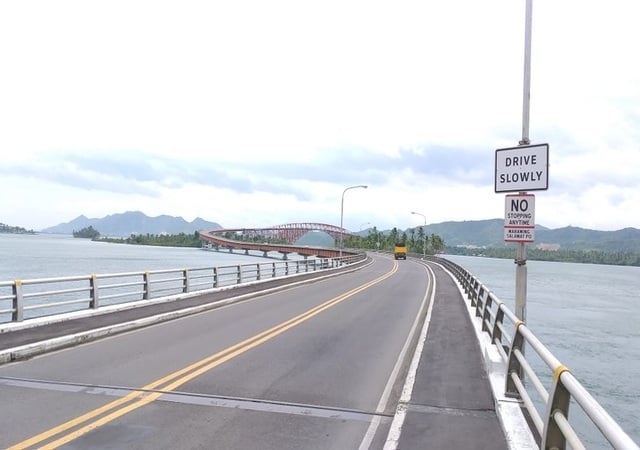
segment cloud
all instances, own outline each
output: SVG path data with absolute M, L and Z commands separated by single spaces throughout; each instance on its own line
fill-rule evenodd
M 169 2 L 117 1 L 102 5 L 70 0 L 52 3 L 0 3 L 0 41 L 13 43 L 0 48 L 4 69 L 0 74 L 0 148 L 3 153 L 0 176 L 2 222 L 45 227 L 82 214 L 98 217 L 128 210 L 197 217 L 241 226 L 245 220 L 256 226 L 294 220 L 335 222 L 344 186 L 367 183 L 369 190 L 347 195 L 347 225 L 375 222 L 380 228 L 414 224 L 410 210 L 422 210 L 434 221 L 492 218 L 503 215 L 503 197 L 493 193 L 494 149 L 518 145 L 522 130 L 523 4 L 507 0 L 435 2 L 403 1 L 393 5 L 362 1 L 313 4 L 290 1 L 237 3 L 189 0 L 179 8 Z M 534 6 L 530 130 L 532 143 L 550 143 L 550 191 L 537 193 L 538 222 L 560 226 L 589 224 L 608 229 L 639 225 L 640 181 L 640 60 L 633 57 L 640 33 L 635 23 L 640 8 L 635 0 L 616 0 L 606 5 L 568 0 L 561 3 L 540 1 Z

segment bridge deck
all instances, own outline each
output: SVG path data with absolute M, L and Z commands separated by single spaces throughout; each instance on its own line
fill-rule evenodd
M 440 449 L 444 448 L 461 449 L 507 449 L 508 445 L 496 413 L 495 406 L 487 374 L 485 370 L 478 342 L 456 284 L 440 267 L 432 264 L 437 279 L 437 292 L 424 347 L 419 363 L 410 400 L 406 406 L 406 414 L 397 445 L 399 450 L 416 449 Z M 226 298 L 256 291 L 256 286 L 246 286 L 182 300 L 49 324 L 10 332 L 0 326 L 0 356 L 4 350 L 37 343 L 45 340 L 112 326 L 179 309 L 198 306 Z M 278 280 L 267 283 L 270 287 L 285 284 L 288 280 Z
M 490 449 L 497 450 L 509 448 L 496 413 L 494 400 L 478 341 L 456 284 L 440 267 L 431 264 L 436 275 L 437 289 L 428 331 L 419 363 L 410 400 L 407 405 L 406 416 L 398 444 L 398 450 L 421 449 Z

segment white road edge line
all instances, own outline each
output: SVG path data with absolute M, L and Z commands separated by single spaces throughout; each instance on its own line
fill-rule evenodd
M 431 273 L 431 280 L 433 280 L 433 286 L 430 303 L 428 303 L 428 295 L 429 289 L 427 288 L 421 305 L 420 312 L 416 317 L 414 323 L 387 383 L 376 409 L 376 413 L 382 413 L 385 409 L 390 395 L 405 357 L 422 316 L 422 312 L 428 304 L 429 305 L 425 322 L 409 370 L 407 378 L 405 382 L 399 404 L 396 410 L 387 439 L 387 443 L 393 434 L 396 443 L 393 447 L 389 447 L 385 444 L 385 450 L 388 448 L 392 450 L 396 448 L 402 426 L 404 422 L 406 407 L 405 405 L 410 398 L 424 341 L 426 338 L 426 331 L 430 320 L 435 290 L 435 276 L 429 267 L 425 265 L 425 270 Z M 375 416 L 371 422 L 369 427 L 359 447 L 359 450 L 365 450 L 369 449 L 383 416 Z
M 407 405 L 410 401 L 421 355 L 422 354 L 432 314 L 434 304 L 436 288 L 436 279 L 433 270 L 427 265 L 424 266 L 428 270 L 433 281 L 433 286 L 428 309 L 424 324 L 413 357 L 402 392 L 399 403 L 384 446 L 384 450 L 396 450 L 398 445 L 403 425 L 406 417 Z

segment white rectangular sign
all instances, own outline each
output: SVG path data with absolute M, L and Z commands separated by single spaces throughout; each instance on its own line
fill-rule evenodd
M 521 146 L 501 149 L 497 149 L 495 155 L 495 192 L 521 192 L 548 189 L 548 156 L 549 148 L 548 144 L 538 144 L 540 145 Z
M 516 242 L 533 243 L 535 240 L 535 229 L 509 228 L 505 227 L 504 232 L 504 242 Z
M 505 209 L 504 238 L 505 242 L 534 242 L 535 238 L 535 196 L 531 194 L 520 194 L 516 195 L 505 195 Z

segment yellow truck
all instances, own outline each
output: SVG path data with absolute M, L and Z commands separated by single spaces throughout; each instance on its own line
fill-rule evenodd
M 396 260 L 401 259 L 402 259 L 406 260 L 407 252 L 407 248 L 405 243 L 396 243 L 394 249 L 394 256 Z

